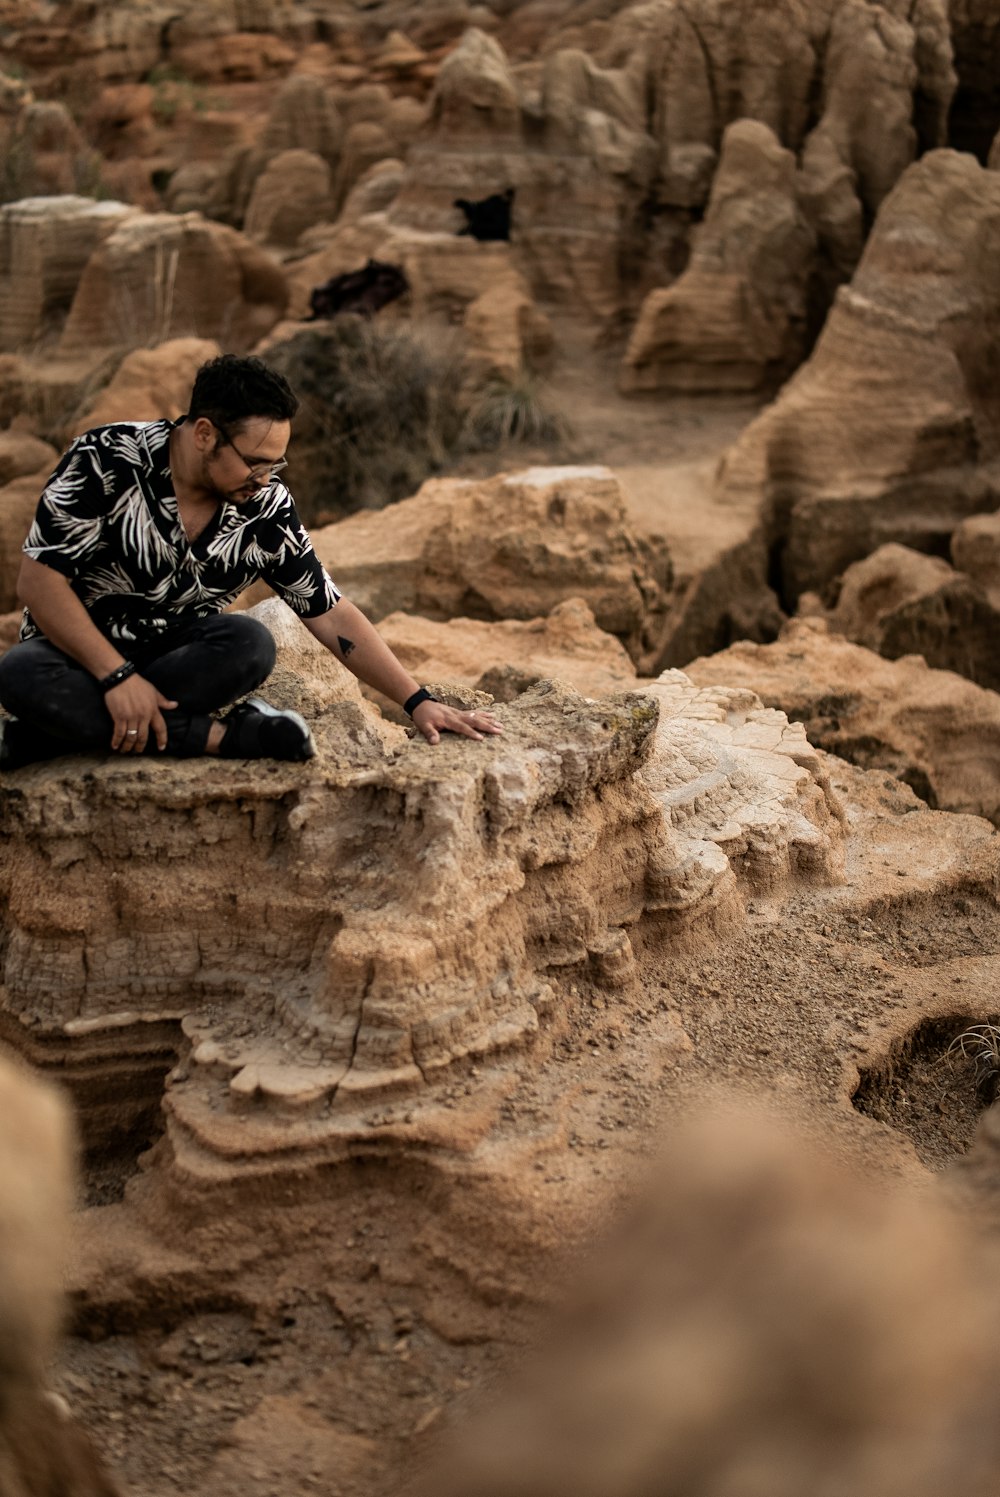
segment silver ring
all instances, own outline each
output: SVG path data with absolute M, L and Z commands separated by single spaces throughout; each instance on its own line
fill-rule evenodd
M 138 736 L 138 730 L 127 730 L 126 736 Z

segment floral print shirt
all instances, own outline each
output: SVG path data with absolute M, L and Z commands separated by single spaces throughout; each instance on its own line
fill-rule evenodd
M 341 596 L 316 555 L 287 487 L 274 478 L 245 503 L 220 502 L 217 514 L 193 542 L 189 540 L 181 523 L 169 465 L 169 438 L 177 422 L 162 420 L 145 423 L 119 423 L 89 430 L 71 444 L 45 487 L 23 549 L 27 555 L 66 576 L 99 630 L 116 642 L 143 641 L 223 610 L 251 583 L 261 578 L 301 617 L 317 617 L 335 605 Z M 22 640 L 38 637 L 41 631 L 26 609 L 21 629 Z

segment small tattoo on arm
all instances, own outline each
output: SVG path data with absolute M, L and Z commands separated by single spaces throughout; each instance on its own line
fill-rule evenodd
M 342 636 L 338 636 L 338 643 L 342 653 L 345 658 L 352 652 L 355 647 L 354 642 Z

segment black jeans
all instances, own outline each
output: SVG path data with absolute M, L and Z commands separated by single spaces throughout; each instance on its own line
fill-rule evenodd
M 203 619 L 140 643 L 118 646 L 137 666 L 139 673 L 179 707 L 162 711 L 167 728 L 167 753 L 181 758 L 203 754 L 212 721 L 210 714 L 260 685 L 274 668 L 276 650 L 273 637 L 263 625 L 243 614 L 222 614 Z M 0 703 L 17 721 L 6 724 L 5 743 L 16 762 L 28 763 L 75 752 L 110 751 L 113 722 L 98 683 L 88 671 L 42 637 L 14 645 L 0 660 Z M 155 737 L 150 733 L 145 753 L 158 753 Z

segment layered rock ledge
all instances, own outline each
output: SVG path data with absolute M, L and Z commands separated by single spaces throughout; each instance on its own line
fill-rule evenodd
M 6 934 L 2 1033 L 36 1061 L 59 1068 L 74 1087 L 92 1136 L 110 1123 L 115 1086 L 175 1064 L 165 1094 L 170 1149 L 182 1173 L 206 1179 L 286 1165 L 300 1171 L 371 1139 L 371 1104 L 399 1092 L 415 1097 L 399 1136 L 422 1144 L 440 1136 L 420 1110 L 449 1066 L 530 1042 L 546 1009 L 571 999 L 578 982 L 619 991 L 635 980 L 631 933 L 638 927 L 678 940 L 707 914 L 742 915 L 742 896 L 795 877 L 828 882 L 840 877 L 842 828 L 836 804 L 803 731 L 746 691 L 699 690 L 676 671 L 648 690 L 593 701 L 556 682 L 542 682 L 500 711 L 506 731 L 499 740 L 428 745 L 374 732 L 368 710 L 352 700 L 320 706 L 316 726 L 320 755 L 308 765 L 61 760 L 5 779 L 0 810 L 10 852 L 3 878 Z

